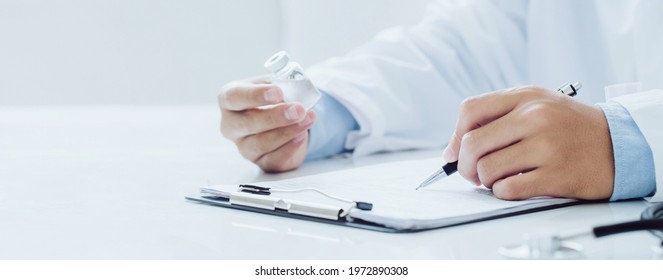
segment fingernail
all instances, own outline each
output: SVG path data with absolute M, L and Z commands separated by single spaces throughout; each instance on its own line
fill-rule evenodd
M 300 119 L 301 115 L 297 107 L 298 106 L 292 105 L 285 111 L 285 118 L 289 120 L 296 120 Z
M 297 124 L 302 127 L 303 127 L 307 126 L 312 123 L 312 119 L 308 114 L 302 121 Z
M 276 88 L 272 88 L 264 92 L 264 99 L 269 102 L 277 102 L 281 100 L 279 92 Z
M 295 143 L 298 143 L 302 142 L 305 138 L 307 134 L 308 133 L 302 133 L 298 135 L 293 139 L 294 144 Z

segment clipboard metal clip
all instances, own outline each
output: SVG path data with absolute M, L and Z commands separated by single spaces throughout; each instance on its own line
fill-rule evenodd
M 225 201 L 230 204 L 273 211 L 278 211 L 312 217 L 327 219 L 336 221 L 346 219 L 351 210 L 356 209 L 368 211 L 372 210 L 373 203 L 352 201 L 331 195 L 314 188 L 288 189 L 282 189 L 244 184 L 239 186 L 238 191 L 232 192 L 222 191 L 211 188 L 201 188 L 201 193 L 203 198 L 217 201 Z M 329 204 L 310 202 L 286 198 L 281 198 L 271 195 L 274 193 L 284 193 L 303 192 L 306 191 L 312 191 L 331 199 L 345 203 L 345 207 Z
M 231 204 L 235 204 L 271 210 L 275 211 L 279 210 L 291 213 L 328 219 L 338 220 L 347 216 L 353 208 L 368 211 L 372 210 L 373 204 L 368 202 L 360 202 L 337 197 L 326 193 L 314 188 L 286 189 L 281 189 L 245 184 L 241 184 L 237 193 L 231 193 L 229 199 Z M 317 203 L 278 198 L 270 195 L 281 192 L 282 193 L 303 192 L 305 191 L 312 191 L 334 200 L 350 204 L 350 207 L 345 208 Z
M 273 192 L 297 192 L 312 191 L 322 195 L 331 199 L 352 204 L 354 208 L 368 211 L 372 210 L 373 204 L 369 202 L 365 202 L 357 201 L 346 199 L 331 195 L 315 188 L 284 189 L 278 189 L 267 187 L 245 184 L 240 184 L 239 187 L 239 191 L 248 193 L 265 195 L 269 195 Z
M 288 213 L 333 220 L 338 220 L 343 218 L 345 212 L 343 207 L 295 200 L 282 198 L 266 195 L 259 195 L 242 192 L 235 192 L 230 194 L 229 200 L 231 204 L 240 205 L 274 211 L 284 211 Z

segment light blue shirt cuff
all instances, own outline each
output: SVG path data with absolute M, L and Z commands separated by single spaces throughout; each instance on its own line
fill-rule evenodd
M 613 191 L 610 201 L 644 197 L 653 194 L 656 188 L 654 163 L 652 152 L 644 136 L 627 110 L 621 104 L 614 102 L 598 104 L 605 114 L 609 126 L 613 149 L 615 173 Z
M 345 143 L 348 133 L 354 130 L 358 130 L 359 126 L 352 114 L 341 104 L 336 99 L 323 92 L 321 99 L 313 108 L 317 118 L 316 122 L 309 131 L 308 153 L 305 161 L 328 157 L 345 152 L 351 152 L 345 148 Z

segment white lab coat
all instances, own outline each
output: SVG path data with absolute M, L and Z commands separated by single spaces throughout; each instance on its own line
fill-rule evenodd
M 346 147 L 354 149 L 354 155 L 363 155 L 379 151 L 439 147 L 448 140 L 455 126 L 460 102 L 467 97 L 488 91 L 529 84 L 555 88 L 562 83 L 580 81 L 584 86 L 578 99 L 588 103 L 604 102 L 604 87 L 619 83 L 638 82 L 644 92 L 616 98 L 631 114 L 646 138 L 654 154 L 657 186 L 663 184 L 663 131 L 658 121 L 663 119 L 663 1 L 652 0 L 630 1 L 601 1 L 555 0 L 453 1 L 447 0 L 432 3 L 427 16 L 420 24 L 409 28 L 400 27 L 384 31 L 371 41 L 343 57 L 331 59 L 308 69 L 308 74 L 317 86 L 333 96 L 348 108 L 360 125 L 360 130 L 347 136 Z M 663 191 L 658 191 L 655 199 L 663 200 Z

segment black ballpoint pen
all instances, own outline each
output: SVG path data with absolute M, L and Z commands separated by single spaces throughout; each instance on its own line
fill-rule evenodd
M 416 189 L 417 190 L 426 186 L 440 179 L 447 177 L 451 175 L 457 171 L 457 161 L 455 162 L 451 162 L 446 164 L 432 175 L 422 182 Z M 572 84 L 568 83 L 559 87 L 557 90 L 563 94 L 567 95 L 572 97 L 576 95 L 578 91 L 583 85 L 578 82 Z
M 455 162 L 451 162 L 446 164 L 432 175 L 422 182 L 416 189 L 417 190 L 430 184 L 442 178 L 447 177 L 451 175 L 457 171 L 457 166 L 458 162 L 456 160 Z

